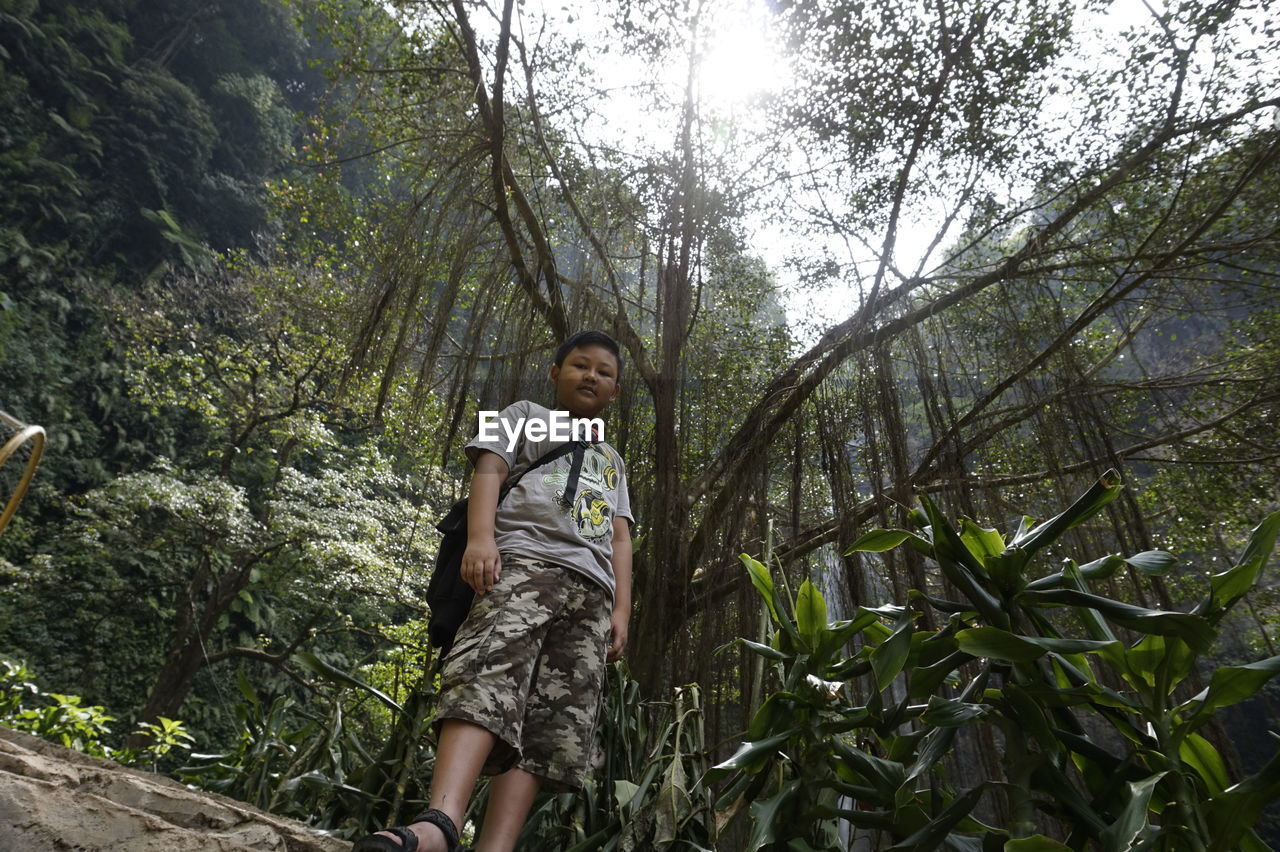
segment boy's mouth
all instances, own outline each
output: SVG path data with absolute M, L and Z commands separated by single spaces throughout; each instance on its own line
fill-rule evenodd
M 578 387 L 579 392 L 581 392 L 589 394 L 593 397 L 597 395 L 594 387 L 583 385 Z

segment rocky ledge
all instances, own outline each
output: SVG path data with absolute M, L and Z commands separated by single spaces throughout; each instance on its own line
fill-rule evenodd
M 124 767 L 70 750 L 22 733 L 0 728 L 0 850 L 76 850 L 80 852 L 166 852 L 268 852 L 347 852 L 351 843 L 317 835 L 303 824 L 257 810 L 249 805 L 215 794 L 194 791 L 169 778 Z

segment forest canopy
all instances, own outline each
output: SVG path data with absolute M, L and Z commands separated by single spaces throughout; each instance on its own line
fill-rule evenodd
M 986 628 L 1017 633 L 998 613 L 1034 600 L 1066 609 L 1036 624 L 1035 649 L 1081 622 L 1136 647 L 1149 635 L 1187 643 L 1181 703 L 1235 667 L 1274 657 L 1280 601 L 1263 561 L 1228 607 L 1212 577 L 1258 557 L 1280 502 L 1280 124 L 1280 14 L 1264 2 L 913 2 L 636 0 L 558 4 L 462 1 L 258 0 L 194 5 L 161 0 L 5 0 L 0 14 L 0 408 L 49 432 L 39 477 L 0 543 L 0 652 L 56 694 L 76 695 L 125 723 L 99 735 L 114 747 L 144 749 L 175 718 L 221 763 L 171 763 L 191 780 L 351 835 L 407 807 L 430 777 L 433 691 L 423 596 L 439 538 L 432 524 L 466 488 L 465 442 L 480 410 L 551 397 L 546 373 L 555 344 L 577 330 L 600 328 L 619 340 L 627 369 L 607 434 L 625 460 L 637 522 L 632 655 L 610 675 L 610 784 L 573 805 L 545 803 L 536 848 L 568 848 L 601 832 L 630 849 L 677 840 L 752 849 L 789 839 L 760 825 L 812 823 L 787 768 L 761 760 L 703 774 L 767 731 L 770 710 L 808 678 L 835 684 L 848 707 L 938 699 L 978 706 L 984 689 L 911 674 L 958 653 L 999 659 Z M 1269 765 L 1274 714 L 1243 696 L 1188 717 L 1232 783 Z M 978 786 L 971 801 L 928 769 L 942 796 L 1017 837 L 1073 835 Z M 990 562 L 1102 481 L 1108 497 L 1045 540 L 1043 555 L 1000 580 Z M 993 724 L 945 749 L 954 777 L 1012 778 Z M 795 658 L 784 615 L 803 601 L 808 660 L 830 627 L 827 669 Z M 946 522 L 982 559 L 948 568 Z M 1083 606 L 1080 594 L 1210 625 Z M 253 730 L 287 744 L 279 767 L 252 748 Z M 1096 688 L 1117 690 L 1134 672 L 1113 655 Z M 890 834 L 930 822 L 899 801 Z M 817 711 L 831 742 L 873 749 Z M 911 646 L 896 668 L 855 655 Z M 1001 608 L 938 606 L 983 597 L 989 580 Z M 833 768 L 831 791 L 863 783 Z M 946 706 L 976 725 L 989 712 Z M 20 455 L 0 472 L 7 495 Z

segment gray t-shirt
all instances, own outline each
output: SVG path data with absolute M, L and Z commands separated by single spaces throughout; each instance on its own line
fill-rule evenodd
M 560 499 L 569 477 L 573 453 L 567 454 L 528 473 L 500 503 L 495 520 L 495 539 L 499 551 L 544 560 L 574 570 L 597 582 L 613 596 L 615 585 L 611 561 L 613 517 L 622 517 L 633 523 L 623 462 L 618 452 L 605 442 L 598 442 L 585 449 L 575 496 L 567 507 Z M 537 459 L 565 442 L 552 440 L 529 441 L 521 427 L 514 449 L 508 449 L 511 434 L 515 433 L 520 419 L 539 418 L 550 424 L 550 410 L 538 404 L 523 399 L 500 411 L 496 440 L 483 440 L 480 433 L 464 447 L 473 465 L 482 449 L 504 458 L 510 469 L 509 479 L 528 468 Z

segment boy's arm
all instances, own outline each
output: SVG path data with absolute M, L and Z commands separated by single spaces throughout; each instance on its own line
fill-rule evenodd
M 501 562 L 494 536 L 495 517 L 499 494 L 509 472 L 508 464 L 500 455 L 482 450 L 477 456 L 468 499 L 467 524 L 467 546 L 463 554 L 460 572 L 461 577 L 479 595 L 483 595 L 493 588 L 501 572 Z
M 611 562 L 615 581 L 614 603 L 611 618 L 610 642 L 606 662 L 613 662 L 621 657 L 627 644 L 629 622 L 631 610 L 632 560 L 632 549 L 629 520 L 614 516 L 612 523 L 613 530 Z

